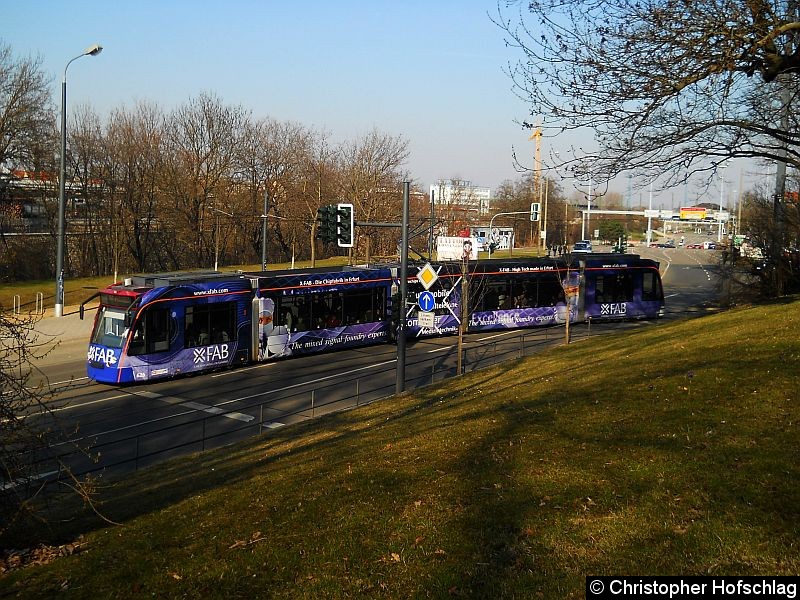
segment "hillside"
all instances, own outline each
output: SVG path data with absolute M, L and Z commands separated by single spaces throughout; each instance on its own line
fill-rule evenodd
M 64 523 L 55 514 L 42 542 L 78 542 L 78 552 L 43 565 L 18 569 L 0 577 L 0 597 L 43 598 L 57 593 L 64 598 L 197 597 L 345 598 L 356 597 L 583 598 L 586 574 L 736 574 L 793 575 L 800 571 L 800 459 L 798 376 L 800 372 L 800 301 L 793 300 L 583 341 L 307 424 L 280 429 L 246 443 L 176 461 L 116 481 L 98 480 L 99 511 L 118 526 L 98 520 L 88 506 L 75 507 L 65 498 L 57 508 L 80 516 Z

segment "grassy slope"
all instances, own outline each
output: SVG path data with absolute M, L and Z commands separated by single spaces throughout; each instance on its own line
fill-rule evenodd
M 71 535 L 85 531 L 83 551 L 45 566 L 28 567 L 0 578 L 0 590 L 38 599 L 62 590 L 61 597 L 274 597 L 299 598 L 390 597 L 583 598 L 585 574 L 796 574 L 800 569 L 797 540 L 800 535 L 800 454 L 798 392 L 800 302 L 734 311 L 557 348 L 536 357 L 473 373 L 434 387 L 297 427 L 283 429 L 243 444 L 177 461 L 100 487 L 103 514 L 123 525 L 109 528 L 91 520 L 88 509 L 68 527 Z

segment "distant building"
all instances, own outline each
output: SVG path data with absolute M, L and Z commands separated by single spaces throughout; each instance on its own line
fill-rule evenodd
M 487 187 L 477 186 L 466 180 L 447 179 L 449 180 L 441 180 L 430 186 L 430 195 L 435 204 L 457 207 L 467 210 L 473 210 L 482 216 L 489 213 L 491 197 L 491 189 Z

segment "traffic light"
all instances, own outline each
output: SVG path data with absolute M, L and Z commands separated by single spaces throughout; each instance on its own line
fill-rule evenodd
M 540 220 L 539 213 L 540 215 L 540 203 L 535 202 L 530 204 L 530 221 L 534 222 Z
M 350 248 L 354 246 L 354 213 L 353 204 L 345 203 L 338 203 L 336 209 L 336 240 L 339 247 Z
M 318 210 L 317 217 L 318 223 L 316 237 L 324 242 L 332 243 L 337 241 L 337 208 L 333 205 L 323 205 Z

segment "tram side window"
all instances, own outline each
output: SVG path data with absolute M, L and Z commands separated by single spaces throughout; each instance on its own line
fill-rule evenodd
M 147 308 L 135 324 L 128 352 L 131 356 L 164 352 L 169 351 L 169 342 L 171 335 L 171 322 L 167 308 Z
M 186 307 L 185 318 L 184 344 L 186 348 L 216 344 L 225 343 L 236 339 L 236 302 L 231 302 L 190 306 Z
M 311 308 L 313 324 L 314 329 L 334 328 L 339 327 L 342 323 L 342 293 L 325 293 L 323 294 L 315 294 L 312 303 Z
M 282 297 L 276 304 L 278 312 L 277 325 L 285 325 L 290 332 L 297 332 L 379 321 L 384 318 L 386 289 L 376 288 L 338 292 L 332 292 L 301 296 Z
M 523 281 L 516 280 L 512 280 L 509 289 L 509 301 L 507 301 L 507 308 L 511 308 L 515 309 L 522 308 L 527 308 L 532 305 L 533 299 L 527 296 Z
M 481 281 L 475 305 L 475 311 L 490 311 L 554 306 L 560 302 L 564 302 L 563 290 L 559 281 L 555 276 L 538 274 L 508 279 L 495 276 L 487 276 Z
M 554 306 L 560 302 L 564 303 L 564 292 L 560 282 L 554 278 L 543 278 L 537 279 L 536 301 L 534 306 Z
M 646 271 L 643 275 L 642 298 L 643 301 L 660 301 L 662 297 L 660 278 L 654 272 Z
M 628 302 L 633 301 L 633 278 L 631 273 L 620 273 L 613 275 L 597 275 L 595 282 L 595 304 L 611 303 Z
M 344 294 L 343 303 L 343 313 L 344 323 L 348 325 L 355 324 L 375 322 L 380 321 L 384 319 L 384 312 L 386 292 L 385 288 L 374 288 L 376 289 L 353 290 Z
M 476 303 L 475 310 L 488 312 L 502 309 L 513 308 L 513 297 L 509 289 L 509 282 L 504 279 L 491 279 L 487 277 L 484 281 L 483 290 L 483 294 L 477 299 Z
M 288 296 L 275 301 L 278 313 L 277 325 L 282 325 L 286 326 L 289 332 L 298 332 L 307 331 L 311 328 L 311 303 L 307 297 L 303 296 Z

